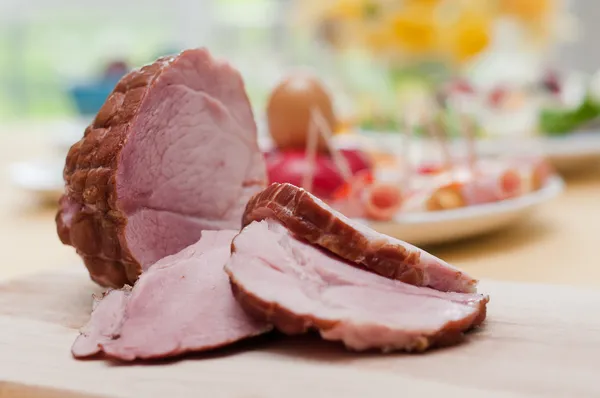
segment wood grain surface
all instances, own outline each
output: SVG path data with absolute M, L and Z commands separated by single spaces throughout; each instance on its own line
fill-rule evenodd
M 557 397 L 600 397 L 600 384 L 596 382 L 600 360 L 600 292 L 567 287 L 496 282 L 483 282 L 480 290 L 491 295 L 488 320 L 483 328 L 473 333 L 460 345 L 423 354 L 350 353 L 337 344 L 319 340 L 315 335 L 291 338 L 274 334 L 209 354 L 189 356 L 181 360 L 122 365 L 100 360 L 75 361 L 70 355 L 70 348 L 79 328 L 89 316 L 92 292 L 99 292 L 83 271 L 42 274 L 0 285 L 0 351 L 4 360 L 0 363 L 0 379 L 10 384 L 0 385 L 0 391 L 8 389 L 18 394 L 0 396 L 56 397 L 56 391 L 69 391 L 72 397 L 177 397 L 181 396 L 253 398 L 308 397 L 351 397 L 382 396 L 401 391 L 403 396 L 518 397 L 524 396 Z

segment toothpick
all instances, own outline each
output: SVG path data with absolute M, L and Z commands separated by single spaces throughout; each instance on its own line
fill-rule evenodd
M 308 168 L 304 174 L 302 184 L 302 188 L 309 192 L 312 191 L 313 185 L 314 176 L 318 143 L 319 134 L 317 125 L 312 116 L 309 122 L 309 128 L 307 136 L 307 142 L 306 147 L 305 154 L 307 161 Z
M 442 160 L 445 167 L 450 173 L 452 176 L 454 173 L 454 164 L 448 143 L 448 127 L 442 123 L 441 116 L 440 114 L 445 110 L 449 110 L 449 105 L 446 97 L 437 93 L 432 102 L 432 108 L 434 112 L 433 116 L 430 122 L 428 131 L 439 143 L 442 153 Z M 436 113 L 438 117 L 436 120 Z
M 333 161 L 336 167 L 340 173 L 345 183 L 350 183 L 352 176 L 351 169 L 346 159 L 336 147 L 333 143 L 333 134 L 330 129 L 328 124 L 320 110 L 315 107 L 313 107 L 311 111 L 311 118 L 317 126 L 320 133 L 328 147 Z
M 398 125 L 401 130 L 401 134 L 403 135 L 401 156 L 404 168 L 402 174 L 401 183 L 402 189 L 410 191 L 412 187 L 413 174 L 415 173 L 415 167 L 410 157 L 411 153 L 411 145 L 414 139 L 415 131 L 417 123 L 415 121 L 409 110 L 405 110 L 402 121 L 398 120 Z
M 468 166 L 472 174 L 475 174 L 478 170 L 478 162 L 477 153 L 475 145 L 475 135 L 473 131 L 474 127 L 473 121 L 469 120 L 467 115 L 458 115 L 461 122 L 461 130 L 464 131 L 464 135 L 466 140 L 467 154 L 467 158 Z
M 439 121 L 435 120 L 435 116 L 428 122 L 428 131 L 433 139 L 437 140 L 441 150 L 442 154 L 442 159 L 444 166 L 447 170 L 453 170 L 453 163 L 451 154 L 448 146 L 447 137 L 446 133 L 440 125 Z

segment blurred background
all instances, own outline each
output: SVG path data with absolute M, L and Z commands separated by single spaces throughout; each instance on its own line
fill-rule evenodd
M 594 73 L 600 63 L 600 55 L 594 48 L 600 13 L 593 0 L 489 0 L 485 1 L 399 0 L 302 0 L 158 0 L 150 3 L 142 1 L 34 0 L 29 1 L 1 0 L 0 5 L 0 122 L 66 119 L 93 112 L 106 92 L 124 70 L 150 62 L 158 56 L 175 52 L 187 47 L 208 46 L 212 52 L 230 59 L 243 72 L 254 106 L 261 108 L 272 85 L 289 66 L 310 65 L 332 84 L 342 88 L 348 112 L 367 112 L 356 103 L 375 95 L 364 91 L 388 91 L 391 87 L 380 81 L 382 68 L 396 81 L 405 75 L 422 73 L 439 80 L 451 75 L 469 76 L 478 86 L 535 83 L 554 73 Z
M 0 142 L 2 174 L 0 189 L 8 193 L 3 230 L 12 237 L 3 244 L 17 244 L 26 236 L 44 242 L 55 236 L 53 220 L 55 201 L 63 189 L 62 170 L 67 149 L 79 138 L 117 82 L 127 71 L 186 48 L 205 46 L 215 55 L 226 58 L 242 72 L 262 138 L 269 138 L 267 107 L 274 89 L 284 78 L 299 69 L 309 69 L 323 82 L 335 106 L 336 123 L 331 126 L 334 134 L 360 151 L 375 153 L 379 165 L 390 147 L 400 147 L 400 136 L 410 114 L 421 120 L 443 119 L 446 138 L 462 136 L 465 124 L 448 122 L 457 111 L 472 122 L 478 153 L 509 154 L 529 142 L 565 176 L 571 171 L 598 170 L 600 159 L 600 53 L 596 50 L 600 27 L 600 8 L 595 0 L 161 0 L 150 1 L 84 0 L 0 0 Z M 578 214 L 600 191 L 597 173 L 590 180 L 567 180 L 567 193 L 573 192 L 574 198 L 562 199 L 542 217 L 562 215 L 567 218 L 556 221 L 563 228 L 569 220 L 597 217 L 593 206 Z M 539 225 L 526 230 L 497 235 L 494 240 L 460 246 L 447 256 L 458 255 L 467 246 L 476 256 L 505 239 L 513 243 L 533 234 L 542 238 Z M 461 226 L 475 236 L 503 223 L 489 219 L 484 229 L 475 218 Z M 558 195 L 563 190 L 556 185 L 520 207 L 529 207 Z M 423 221 L 425 235 L 439 233 L 442 216 Z M 23 203 L 50 203 L 51 210 L 24 211 Z M 487 273 L 493 277 L 505 276 L 501 259 Z M 445 241 L 452 236 L 454 226 L 445 225 Z M 580 234 L 589 233 L 584 225 L 577 225 Z M 415 126 L 418 137 L 427 124 Z M 543 247 L 554 245 L 555 241 L 541 243 Z M 512 212 L 513 220 L 522 213 Z

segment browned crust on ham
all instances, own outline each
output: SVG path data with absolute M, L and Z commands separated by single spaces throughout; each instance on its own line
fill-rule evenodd
M 251 198 L 247 205 L 243 216 L 242 225 L 245 226 L 252 222 L 270 217 L 274 217 L 284 224 L 291 232 L 313 244 L 318 245 L 349 261 L 359 264 L 383 276 L 419 286 L 424 286 L 424 279 L 423 270 L 416 266 L 420 260 L 419 252 L 408 250 L 400 245 L 390 244 L 384 239 L 374 242 L 343 220 L 335 216 L 331 212 L 316 201 L 314 196 L 302 189 L 290 184 L 273 183 L 261 192 Z M 457 270 L 456 280 L 462 274 Z
M 62 243 L 75 247 L 78 253 L 83 259 L 92 279 L 102 286 L 118 288 L 128 283 L 134 284 L 142 270 L 140 265 L 133 257 L 127 246 L 124 230 L 127 222 L 122 211 L 117 207 L 116 179 L 119 155 L 126 142 L 131 124 L 143 99 L 165 67 L 172 61 L 174 57 L 163 57 L 151 64 L 131 72 L 122 78 L 111 93 L 93 121 L 86 129 L 83 137 L 69 149 L 63 173 L 65 184 L 65 192 L 60 200 L 60 207 L 56 216 L 57 231 Z M 71 222 L 65 222 L 65 218 L 71 217 Z M 67 215 L 72 208 L 73 216 Z
M 271 323 L 281 332 L 288 335 L 299 335 L 311 330 L 325 331 L 336 326 L 336 322 L 324 320 L 309 315 L 299 316 L 288 309 L 277 304 L 267 302 L 248 291 L 237 281 L 234 274 L 226 269 L 230 278 L 233 293 L 237 301 L 247 313 L 257 319 Z M 422 352 L 428 349 L 456 344 L 463 340 L 466 332 L 480 325 L 486 317 L 486 305 L 489 299 L 485 296 L 479 303 L 479 311 L 473 316 L 456 321 L 448 322 L 442 330 L 434 334 L 416 336 L 410 346 L 400 347 L 378 347 L 384 351 L 390 351 L 394 349 L 401 349 L 411 352 Z

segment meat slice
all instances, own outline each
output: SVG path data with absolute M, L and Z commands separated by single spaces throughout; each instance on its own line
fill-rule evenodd
M 248 202 L 243 217 L 243 225 L 270 217 L 276 218 L 286 226 L 291 232 L 313 244 L 318 245 L 349 261 L 358 264 L 383 276 L 418 286 L 430 287 L 442 291 L 475 292 L 477 281 L 465 273 L 442 260 L 408 243 L 377 232 L 367 226 L 346 217 L 306 191 L 290 184 L 282 184 L 274 183 L 256 195 Z
M 134 283 L 141 272 L 163 257 L 177 252 L 199 240 L 202 230 L 239 229 L 244 208 L 249 198 L 266 186 L 266 167 L 257 143 L 256 125 L 240 74 L 227 63 L 215 60 L 205 49 L 192 49 L 157 61 L 132 72 L 122 78 L 80 140 L 72 146 L 67 156 L 64 171 L 65 189 L 56 218 L 58 235 L 63 243 L 74 247 L 83 258 L 93 280 L 103 286 L 115 288 Z
M 75 357 L 86 357 L 95 355 L 101 351 L 99 344 L 109 341 L 117 336 L 120 331 L 124 317 L 126 304 L 131 292 L 131 287 L 127 286 L 119 290 L 111 289 L 107 290 L 100 298 L 94 297 L 93 309 L 92 316 L 89 322 L 81 329 L 80 334 L 73 344 L 71 351 Z
M 101 351 L 110 357 L 125 361 L 176 356 L 184 353 L 214 349 L 269 331 L 273 326 L 248 316 L 233 297 L 228 277 L 223 268 L 230 255 L 231 241 L 238 231 L 234 230 L 204 231 L 201 240 L 178 253 L 160 260 L 141 276 L 129 294 L 123 295 L 128 290 L 113 290 L 95 307 L 90 320 L 73 346 L 72 352 L 75 357 L 83 357 L 95 354 Z
M 517 169 L 506 165 L 494 163 L 482 163 L 475 172 L 465 167 L 458 167 L 454 170 L 432 178 L 427 185 L 418 190 L 404 203 L 403 211 L 408 212 L 431 211 L 441 211 L 496 202 L 513 198 L 519 195 L 521 190 L 521 178 Z
M 225 268 L 230 277 L 235 296 L 247 312 L 260 319 L 273 323 L 280 331 L 292 335 L 316 328 L 324 339 L 340 341 L 352 350 L 380 349 L 384 351 L 400 350 L 421 351 L 433 346 L 454 343 L 460 340 L 464 332 L 480 324 L 485 319 L 488 297 L 480 294 L 444 292 L 422 287 L 417 287 L 363 270 L 310 244 L 296 238 L 279 222 L 268 219 L 253 222 L 244 228 L 232 243 L 233 253 Z
M 402 195 L 399 188 L 396 185 L 387 183 L 375 183 L 367 188 L 364 197 L 364 211 L 367 218 L 375 220 L 388 221 L 393 219 L 396 214 L 398 214 L 402 204 Z

